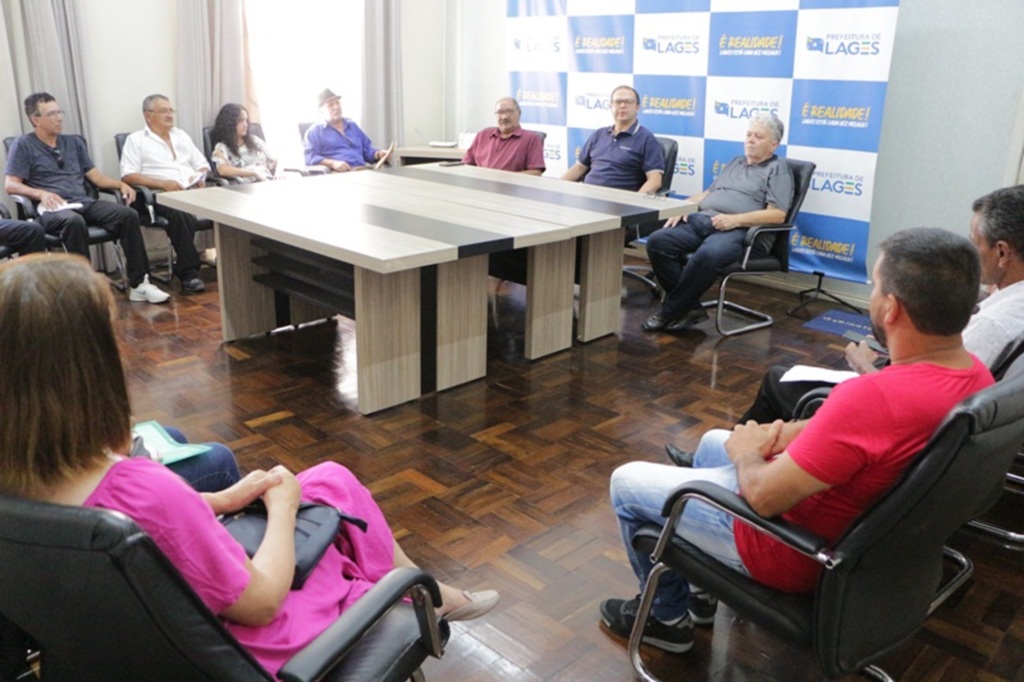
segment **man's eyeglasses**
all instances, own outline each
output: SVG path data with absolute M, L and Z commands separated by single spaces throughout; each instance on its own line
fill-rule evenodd
M 516 113 L 515 109 L 508 108 L 506 109 L 499 109 L 495 111 L 495 115 L 512 115 Z
M 635 104 L 638 102 L 634 99 L 613 99 L 611 103 L 615 106 L 621 106 Z
M 155 113 L 159 115 L 174 114 L 177 112 L 174 108 L 162 108 L 160 109 L 149 109 L 148 111 L 151 113 Z
M 54 156 L 59 169 L 63 170 L 65 166 L 65 162 L 61 153 L 59 149 L 55 148 L 50 149 L 50 150 Z
M 36 113 L 36 116 L 48 118 L 51 118 L 63 116 L 66 113 L 62 110 L 55 110 L 44 113 Z

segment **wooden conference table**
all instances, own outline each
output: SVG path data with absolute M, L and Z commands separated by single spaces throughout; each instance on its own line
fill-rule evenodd
M 358 406 L 364 415 L 485 376 L 489 253 L 528 248 L 525 356 L 534 359 L 571 347 L 576 241 L 581 237 L 581 257 L 578 338 L 586 342 L 618 331 L 623 226 L 689 213 L 695 208 L 690 202 L 646 197 L 623 191 L 475 167 L 431 164 L 371 172 L 358 172 L 159 194 L 159 203 L 215 221 L 223 339 L 229 341 L 340 313 L 356 319 Z

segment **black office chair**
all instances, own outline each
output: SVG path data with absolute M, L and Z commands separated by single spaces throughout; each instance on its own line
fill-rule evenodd
M 1024 337 L 1007 347 L 993 363 L 991 370 L 997 382 L 1012 380 L 1024 373 Z M 1011 467 L 1007 472 L 1003 486 L 1002 499 L 1008 504 L 1015 502 L 1019 505 L 1024 505 L 1024 464 L 1024 447 L 1017 454 Z M 998 524 L 991 518 L 984 516 L 969 521 L 968 526 L 974 529 L 999 538 L 1015 546 L 1024 544 L 1024 530 L 1014 530 Z
M 717 300 L 702 302 L 704 308 L 716 308 L 715 321 L 716 328 L 721 335 L 727 337 L 770 326 L 774 319 L 768 314 L 726 300 L 726 288 L 729 280 L 735 277 L 752 277 L 772 273 L 787 273 L 789 266 L 789 240 L 787 234 L 796 228 L 795 221 L 809 188 L 816 163 L 787 158 L 783 159 L 789 166 L 794 178 L 794 198 L 783 224 L 749 227 L 744 242 L 744 252 L 739 262 L 728 266 L 722 271 Z M 723 318 L 725 310 L 752 318 L 755 322 L 731 329 L 724 329 Z M 760 239 L 770 244 L 768 255 L 755 255 L 754 248 Z
M 0 244 L 0 260 L 4 260 L 10 258 L 14 253 L 6 246 Z M 5 205 L 0 204 L 0 219 L 5 220 L 10 220 L 11 216 Z
M 627 243 L 623 255 L 647 260 L 646 249 L 646 238 L 654 231 L 660 228 L 663 221 L 654 222 L 627 227 Z M 670 193 L 677 162 L 678 152 L 678 142 L 672 139 L 661 137 L 656 137 L 661 146 L 665 160 L 665 168 L 662 178 L 662 184 L 657 193 L 660 196 L 666 196 Z M 657 295 L 660 287 L 653 277 L 653 273 L 649 265 L 632 265 L 624 264 L 622 270 L 624 275 L 643 283 L 648 287 L 653 295 Z
M 892 490 L 861 515 L 834 544 L 829 543 L 806 530 L 779 519 L 765 519 L 757 515 L 743 499 L 731 491 L 703 481 L 678 487 L 663 506 L 666 526 L 645 526 L 632 538 L 636 551 L 651 554 L 655 566 L 645 587 L 630 644 L 630 656 L 637 674 L 646 681 L 657 680 L 646 668 L 638 650 L 658 579 L 667 570 L 674 570 L 720 599 L 740 614 L 782 638 L 815 653 L 824 676 L 831 679 L 857 670 L 885 680 L 882 671 L 871 665 L 912 638 L 927 616 L 968 579 L 973 568 L 970 560 L 943 545 L 954 532 L 997 500 L 1002 479 L 1024 436 L 1024 381 L 1020 377 L 999 383 L 964 400 L 950 412 Z M 820 562 L 824 569 L 813 594 L 797 595 L 770 589 L 722 564 L 676 535 L 674 531 L 687 499 L 702 499 Z M 960 571 L 942 585 L 944 555 L 960 564 Z
M 149 228 L 158 229 L 166 235 L 167 220 L 156 213 L 157 197 L 159 190 L 155 190 L 139 185 L 133 186 L 136 193 L 136 200 L 133 206 L 139 215 L 141 226 Z M 167 236 L 167 259 L 166 272 L 154 272 L 150 274 L 152 278 L 162 283 L 169 284 L 173 278 L 174 250 Z M 130 133 L 118 133 L 114 137 L 117 156 L 120 163 L 125 142 Z M 210 219 L 198 218 L 196 232 L 212 230 L 214 224 Z M 228 186 L 227 181 L 219 177 L 209 177 L 206 182 L 206 186 Z M 200 259 L 204 263 L 215 268 L 216 262 Z M 215 167 L 211 166 L 212 172 Z
M 217 169 L 217 165 L 212 156 L 215 145 L 212 137 L 214 126 L 204 126 L 202 130 L 203 140 L 203 148 L 204 154 L 211 168 L 211 177 L 220 179 L 230 184 L 241 184 L 239 181 L 220 175 Z M 249 122 L 249 133 L 254 136 L 265 142 L 265 136 L 261 124 L 254 122 Z
M 529 130 L 525 132 L 530 132 L 539 137 L 541 141 L 542 147 L 546 141 L 547 133 L 542 131 L 533 130 Z
M 155 679 L 180 680 L 276 680 L 340 680 L 389 680 L 422 679 L 418 669 L 427 656 L 441 657 L 449 627 L 433 613 L 441 598 L 435 580 L 419 569 L 399 568 L 388 574 L 326 630 L 278 671 L 265 671 L 209 611 L 149 537 L 124 515 L 106 510 L 59 505 L 0 497 L 0 622 L 0 679 L 12 679 L 24 669 L 27 650 L 37 651 L 42 680 Z
M 111 280 L 115 287 L 122 291 L 126 290 L 128 286 L 124 254 L 117 240 L 116 235 L 105 228 L 95 225 L 87 225 L 88 239 L 89 246 L 98 246 L 107 243 L 111 244 L 115 259 L 117 278 Z M 27 197 L 18 195 L 10 195 L 16 206 L 19 220 L 34 221 L 39 218 L 36 203 Z M 99 193 L 109 194 L 119 204 L 123 200 L 119 190 L 100 189 L 86 179 L 84 184 L 87 193 L 91 198 L 99 200 Z M 47 233 L 45 238 L 48 251 L 66 251 L 58 235 Z M 2 139 L 6 154 L 10 156 L 10 150 L 16 138 L 12 136 Z M 106 262 L 103 251 L 99 250 L 98 258 L 102 268 L 106 272 Z M 88 145 L 82 135 L 68 135 L 81 139 L 88 149 Z

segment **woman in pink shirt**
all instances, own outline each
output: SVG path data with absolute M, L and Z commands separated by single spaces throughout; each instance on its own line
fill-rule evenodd
M 120 356 L 111 320 L 112 300 L 108 285 L 77 256 L 39 256 L 23 257 L 0 267 L 0 454 L 0 493 L 61 504 L 100 507 L 124 512 L 151 536 L 203 601 L 267 670 L 273 672 L 314 638 L 393 567 L 415 565 L 398 546 L 377 503 L 349 470 L 333 462 L 324 462 L 295 476 L 281 465 L 267 471 L 253 471 L 236 484 L 220 492 L 199 494 L 164 466 L 145 458 L 125 458 L 131 442 L 131 410 Z M 294 527 L 299 500 L 324 503 L 367 522 L 366 531 L 344 522 L 337 538 L 300 590 L 290 590 L 295 564 Z M 267 532 L 251 560 L 215 517 L 238 509 L 261 497 L 268 511 Z M 499 601 L 494 591 L 472 593 L 439 583 L 443 602 L 437 612 L 451 621 L 480 617 Z

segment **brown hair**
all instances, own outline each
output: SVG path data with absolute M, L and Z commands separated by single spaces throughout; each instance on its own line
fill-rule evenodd
M 35 254 L 0 265 L 0 490 L 27 497 L 85 470 L 110 453 L 129 445 L 131 415 L 126 383 L 111 318 L 112 300 L 108 285 L 80 256 Z

